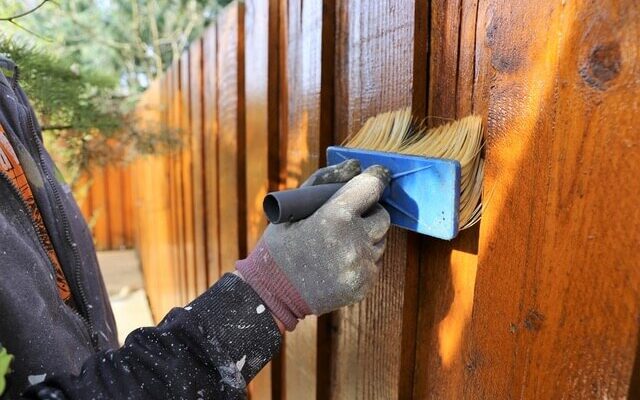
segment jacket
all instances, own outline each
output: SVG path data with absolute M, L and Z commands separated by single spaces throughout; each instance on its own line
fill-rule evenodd
M 256 312 L 264 309 L 262 301 L 252 289 L 235 275 L 228 274 L 188 306 L 172 310 L 157 327 L 141 328 L 128 336 L 123 347 L 118 347 L 114 320 L 100 271 L 91 235 L 69 188 L 62 179 L 43 145 L 41 131 L 32 107 L 19 85 L 19 69 L 8 59 L 0 58 L 0 122 L 23 167 L 77 305 L 77 311 L 60 300 L 53 274 L 53 266 L 43 248 L 25 204 L 16 188 L 6 176 L 0 173 L 0 345 L 14 356 L 3 399 L 23 397 L 41 399 L 147 399 L 245 398 L 246 385 L 280 348 L 281 335 L 269 312 Z

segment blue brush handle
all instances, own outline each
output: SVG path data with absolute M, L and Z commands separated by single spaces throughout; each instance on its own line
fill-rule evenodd
M 390 214 L 392 223 L 396 226 L 423 234 L 447 240 L 454 238 L 458 232 L 460 184 L 460 165 L 458 161 L 400 154 L 332 146 L 327 149 L 327 160 L 329 165 L 338 164 L 348 159 L 358 159 L 363 170 L 372 165 L 383 165 L 390 170 L 392 177 L 389 187 L 385 191 L 380 202 Z

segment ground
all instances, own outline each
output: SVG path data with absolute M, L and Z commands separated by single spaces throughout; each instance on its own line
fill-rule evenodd
M 98 252 L 98 257 L 118 328 L 119 339 L 122 343 L 131 331 L 139 327 L 154 325 L 145 290 L 138 258 L 135 250 L 119 250 L 117 251 L 104 251 Z

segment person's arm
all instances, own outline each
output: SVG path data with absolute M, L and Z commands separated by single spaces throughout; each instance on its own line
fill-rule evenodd
M 28 390 L 24 397 L 34 399 L 157 399 L 174 398 L 197 399 L 220 398 L 244 398 L 246 394 L 246 385 L 269 360 L 279 351 L 282 335 L 276 323 L 260 297 L 238 275 L 226 274 L 220 281 L 186 307 L 173 309 L 157 327 L 137 329 L 128 336 L 123 347 L 115 351 L 97 353 L 86 361 L 79 376 L 54 376 Z
M 311 314 L 320 315 L 361 300 L 375 282 L 389 227 L 389 214 L 377 203 L 389 181 L 388 171 L 381 167 L 371 167 L 358 176 L 360 170 L 358 162 L 348 161 L 338 166 L 321 169 L 306 181 L 304 185 L 338 182 L 347 182 L 332 198 L 309 218 L 293 223 L 268 226 L 260 242 L 246 259 L 238 261 L 236 274 L 228 274 L 187 307 L 172 310 L 159 327 L 139 329 L 130 334 L 122 348 L 93 356 L 85 363 L 79 377 L 55 376 L 28 390 L 27 397 L 34 399 L 189 398 L 245 398 L 247 384 L 280 348 L 282 329 L 293 330 L 299 319 Z

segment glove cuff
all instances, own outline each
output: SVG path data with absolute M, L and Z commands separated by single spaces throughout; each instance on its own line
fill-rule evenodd
M 310 308 L 299 293 L 273 259 L 265 243 L 261 240 L 246 259 L 237 261 L 236 267 L 244 279 L 261 298 L 266 304 L 275 317 L 279 319 L 288 331 L 293 331 L 299 320 L 312 313 Z

